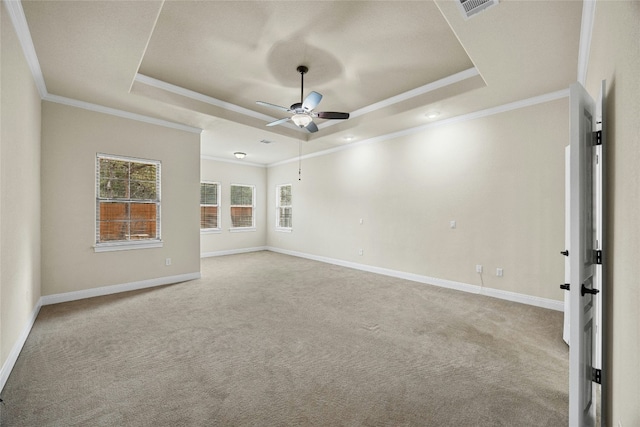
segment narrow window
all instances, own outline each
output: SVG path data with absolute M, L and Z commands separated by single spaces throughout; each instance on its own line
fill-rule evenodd
M 230 209 L 231 213 L 232 229 L 253 229 L 255 226 L 255 217 L 254 219 L 255 207 L 254 203 L 255 197 L 255 186 L 234 184 L 231 187 L 230 199 L 231 203 Z
M 292 227 L 292 187 L 290 183 L 285 185 L 280 185 L 276 187 L 276 229 L 283 231 L 291 231 Z
M 201 182 L 200 187 L 200 210 L 201 216 L 200 221 L 200 229 L 204 231 L 209 230 L 211 231 L 220 229 L 219 205 L 220 197 L 220 184 L 213 182 Z
M 96 187 L 96 251 L 105 250 L 127 249 L 144 246 L 149 247 L 156 247 L 161 245 L 161 229 L 160 216 L 161 206 L 160 197 L 161 161 L 136 159 L 119 156 L 97 154 Z

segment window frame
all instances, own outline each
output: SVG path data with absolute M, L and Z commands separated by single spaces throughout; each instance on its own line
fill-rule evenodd
M 229 204 L 229 211 L 231 223 L 231 227 L 229 229 L 230 232 L 237 232 L 256 231 L 256 186 L 254 185 L 248 184 L 230 183 Z M 252 226 L 247 226 L 237 227 L 233 225 L 233 220 L 232 209 L 239 207 L 251 207 L 252 219 Z M 232 187 L 247 187 L 252 189 L 252 196 L 251 205 L 240 205 L 234 204 L 232 199 L 233 195 Z
M 211 185 L 217 185 L 217 199 L 215 205 L 209 204 L 204 204 L 200 203 L 200 207 L 214 206 L 217 207 L 217 227 L 213 228 L 200 228 L 200 232 L 204 234 L 211 233 L 220 233 L 222 229 L 221 216 L 221 182 L 204 180 L 200 182 L 200 188 L 202 189 L 202 184 Z M 200 224 L 202 225 L 202 211 L 201 214 L 201 220 Z
M 292 232 L 292 215 L 293 211 L 292 206 L 292 184 L 281 184 L 276 186 L 276 222 L 275 226 L 276 231 L 287 232 Z M 291 201 L 289 205 L 281 205 L 281 189 L 284 187 L 288 187 L 290 188 L 289 192 L 291 196 Z M 280 211 L 284 208 L 288 208 L 291 212 L 290 217 L 290 226 L 284 227 L 281 225 L 282 211 Z
M 94 252 L 101 252 L 153 248 L 163 247 L 161 220 L 161 190 L 162 162 L 159 160 L 145 159 L 127 156 L 107 154 L 103 153 L 96 153 L 95 178 L 95 215 Z M 114 198 L 101 197 L 100 190 L 100 159 L 105 159 L 133 163 L 138 163 L 154 165 L 156 169 L 156 176 L 155 180 L 156 188 L 156 195 L 155 199 Z M 126 203 L 130 206 L 135 203 L 155 203 L 156 211 L 155 225 L 156 237 L 145 239 L 131 239 L 131 236 L 126 240 L 101 241 L 100 216 L 100 208 L 103 203 L 115 203 L 113 202 Z M 129 213 L 128 223 L 133 221 Z

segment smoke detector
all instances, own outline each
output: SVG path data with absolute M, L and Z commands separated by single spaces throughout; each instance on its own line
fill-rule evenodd
M 498 4 L 498 0 L 458 0 L 457 2 L 460 10 L 462 14 L 465 19 L 469 19 L 476 14 Z

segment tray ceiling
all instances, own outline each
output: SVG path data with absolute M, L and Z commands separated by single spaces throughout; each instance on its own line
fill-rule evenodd
M 48 93 L 204 129 L 202 154 L 227 159 L 235 150 L 248 152 L 247 160 L 264 165 L 297 156 L 299 140 L 305 141 L 303 152 L 309 153 L 350 143 L 346 138 L 357 141 L 428 123 L 425 113 L 438 110 L 441 120 L 560 90 L 576 80 L 582 1 L 522 1 L 506 0 L 466 21 L 453 1 L 328 1 L 324 2 L 256 1 L 31 1 L 22 4 Z M 287 107 L 300 100 L 300 75 L 295 71 L 298 64 L 310 67 L 305 77 L 305 95 L 312 90 L 324 95 L 318 111 L 348 111 L 353 117 L 346 121 L 316 120 L 321 130 L 313 135 L 292 125 L 266 128 L 265 123 L 288 115 L 256 104 L 259 100 Z M 263 138 L 275 143 L 261 145 Z

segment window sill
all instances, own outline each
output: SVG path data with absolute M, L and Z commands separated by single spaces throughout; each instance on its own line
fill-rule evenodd
M 200 232 L 202 234 L 221 234 L 223 230 L 219 229 L 201 229 Z
M 257 228 L 253 227 L 241 227 L 239 228 L 231 228 L 230 227 L 229 232 L 235 233 L 236 232 L 255 232 Z
M 106 252 L 138 249 L 159 248 L 163 247 L 163 241 L 159 240 L 157 241 L 129 242 L 124 242 L 104 243 L 96 244 L 93 248 L 96 253 L 102 252 Z
M 292 232 L 292 228 L 282 228 L 276 227 L 275 231 L 276 230 L 278 232 L 290 233 Z

